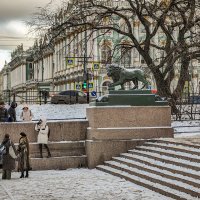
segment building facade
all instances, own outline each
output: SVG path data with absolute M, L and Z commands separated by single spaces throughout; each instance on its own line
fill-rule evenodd
M 156 84 L 153 75 L 149 72 L 143 59 L 134 47 L 130 48 L 132 44 L 129 38 L 122 36 L 118 33 L 111 30 L 107 31 L 101 30 L 94 32 L 88 30 L 85 32 L 77 28 L 69 28 L 64 32 L 52 40 L 51 41 L 52 29 L 42 38 L 36 41 L 34 45 L 29 49 L 25 51 L 23 45 L 19 45 L 16 50 L 12 53 L 12 59 L 8 66 L 4 72 L 5 75 L 3 79 L 4 85 L 3 90 L 8 89 L 14 94 L 16 99 L 21 102 L 25 101 L 30 103 L 42 101 L 41 100 L 44 91 L 48 91 L 50 95 L 65 90 L 81 90 L 87 92 L 84 86 L 86 79 L 87 81 L 89 93 L 96 92 L 98 97 L 108 92 L 108 85 L 113 81 L 106 75 L 106 65 L 112 63 L 116 63 L 126 68 L 141 68 L 148 73 L 148 80 L 152 89 L 156 88 Z M 199 66 L 199 61 L 194 61 L 191 65 L 188 83 L 185 84 L 185 92 L 191 92 L 200 93 Z M 137 41 L 143 41 L 145 37 L 145 33 L 144 28 L 137 18 L 132 18 L 134 36 L 139 40 Z M 109 18 L 106 16 L 102 23 L 107 24 L 112 20 L 113 26 L 120 27 L 122 30 L 127 28 L 124 23 L 123 19 L 115 17 Z M 62 23 L 66 16 L 66 11 L 61 10 L 59 14 L 55 15 L 55 21 L 57 24 Z M 161 45 L 166 41 L 161 31 L 159 32 L 154 39 L 154 42 Z M 172 89 L 177 83 L 179 75 L 179 69 L 178 65 L 175 74 L 175 79 L 173 80 Z M 160 52 L 152 50 L 152 58 L 155 58 Z M 121 6 L 121 1 L 116 2 Z M 113 48 L 117 46 L 118 44 L 120 48 Z M 126 88 L 131 87 L 127 84 Z M 108 3 L 112 3 L 112 1 L 108 1 Z M 11 83 L 7 80 L 10 79 Z

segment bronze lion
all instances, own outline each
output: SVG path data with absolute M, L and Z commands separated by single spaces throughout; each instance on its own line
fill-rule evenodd
M 131 82 L 131 80 L 134 84 L 134 87 L 130 89 L 138 89 L 138 83 L 139 81 L 143 83 L 144 84 L 142 88 L 141 89 L 145 87 L 146 86 L 148 86 L 148 82 L 145 77 L 144 71 L 140 69 L 134 68 L 136 69 L 129 69 L 123 68 L 119 66 L 113 64 L 106 66 L 107 74 L 108 76 L 112 78 L 113 82 L 109 87 L 111 88 L 112 87 L 119 85 L 121 85 L 121 89 L 124 90 L 124 84 L 127 82 Z

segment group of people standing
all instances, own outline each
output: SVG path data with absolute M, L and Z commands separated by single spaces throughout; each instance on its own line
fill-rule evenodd
M 16 113 L 15 108 L 17 107 L 17 103 L 13 102 L 11 104 L 9 109 L 7 110 L 5 107 L 5 105 L 3 101 L 0 101 L 0 122 L 15 122 L 16 120 Z
M 0 122 L 14 122 L 18 121 L 16 119 L 16 112 L 15 108 L 17 107 L 17 103 L 16 102 L 12 102 L 9 108 L 7 109 L 6 110 L 5 105 L 3 101 L 0 101 Z M 28 105 L 25 104 L 22 109 L 22 111 L 20 115 L 20 119 L 22 119 L 24 121 L 31 121 L 33 117 L 33 114 L 29 108 Z
M 29 172 L 32 168 L 31 167 L 30 159 L 29 155 L 30 155 L 29 141 L 26 133 L 22 132 L 21 131 L 18 145 L 17 149 L 11 139 L 9 134 L 5 134 L 2 142 L 0 146 L 0 147 L 4 146 L 5 147 L 5 151 L 2 156 L 2 179 L 11 179 L 11 173 L 15 168 L 16 160 L 18 163 L 18 169 L 21 173 L 20 178 L 28 178 L 29 176 Z M 50 130 L 44 117 L 43 117 L 35 124 L 35 129 L 38 133 L 37 140 L 37 142 L 39 145 L 40 158 L 43 158 L 42 150 L 43 144 L 46 149 L 48 154 L 47 158 L 51 157 L 51 154 L 48 145 L 47 146 L 50 133 Z M 27 105 L 25 105 L 21 114 L 20 117 L 23 121 L 31 121 L 33 116 L 32 112 L 29 109 Z M 5 108 L 2 106 L 0 109 L 0 118 L 2 119 L 7 116 L 6 115 L 5 113 L 5 116 L 1 115 L 1 108 Z M 14 121 L 16 121 L 16 114 L 17 113 L 13 112 L 15 116 Z M 0 101 L 0 106 L 2 105 Z M 5 112 L 6 113 L 6 109 Z
M 1 146 L 3 146 L 5 147 L 5 151 L 3 155 L 2 170 L 2 179 L 11 179 L 11 171 L 15 169 L 16 161 L 18 161 L 18 171 L 22 172 L 20 178 L 24 178 L 24 172 L 26 172 L 25 177 L 27 177 L 28 179 L 30 167 L 29 152 L 29 142 L 27 137 L 25 133 L 21 131 L 20 135 L 19 144 L 17 150 L 11 139 L 9 134 L 5 134 L 4 138 L 1 144 Z

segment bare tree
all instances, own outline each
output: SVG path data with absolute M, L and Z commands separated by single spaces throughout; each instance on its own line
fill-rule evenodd
M 158 94 L 172 99 L 172 110 L 175 114 L 179 112 L 175 105 L 175 100 L 181 96 L 185 82 L 188 80 L 189 68 L 191 61 L 199 58 L 200 54 L 200 27 L 199 29 L 200 21 L 200 5 L 199 0 L 120 0 L 72 0 L 65 3 L 62 12 L 61 20 L 56 21 L 53 13 L 48 12 L 48 8 L 34 16 L 35 22 L 29 22 L 30 27 L 37 25 L 36 27 L 52 29 L 50 31 L 52 40 L 56 37 L 71 29 L 79 29 L 80 33 L 86 30 L 91 30 L 95 32 L 102 30 L 106 31 L 111 30 L 119 33 L 121 37 L 126 37 L 130 42 L 128 46 L 136 49 L 143 58 L 147 66 L 153 75 L 157 84 Z M 176 76 L 175 69 L 179 70 L 178 80 L 177 84 L 173 91 L 171 89 L 172 82 Z M 138 37 L 135 32 L 137 25 L 142 32 Z M 119 20 L 123 21 L 123 26 L 119 26 L 118 22 Z M 105 18 L 110 19 L 104 24 Z M 37 21 L 38 25 L 35 23 Z

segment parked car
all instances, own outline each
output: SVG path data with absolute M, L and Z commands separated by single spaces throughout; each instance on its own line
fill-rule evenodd
M 97 98 L 96 97 L 96 102 L 108 102 L 108 97 L 109 99 L 108 94 L 104 94 L 106 95 L 101 96 Z
M 84 103 L 87 103 L 87 96 L 84 92 L 80 91 L 72 90 L 66 90 L 68 91 L 63 91 L 59 93 L 52 96 L 51 99 L 51 103 L 54 104 L 64 103 L 67 104 Z
M 189 99 L 189 104 L 200 104 L 200 96 L 190 96 Z

